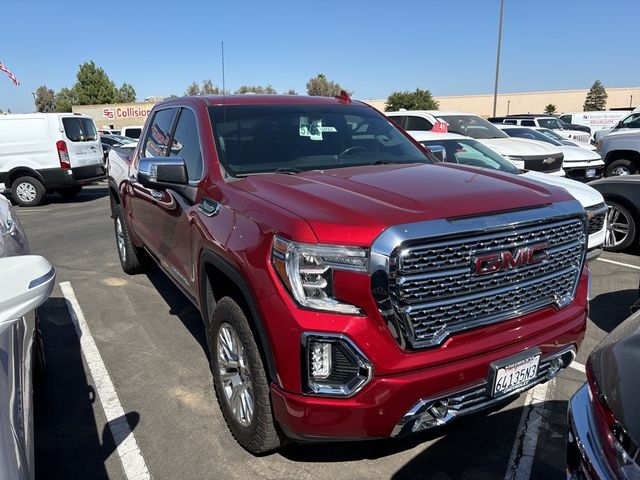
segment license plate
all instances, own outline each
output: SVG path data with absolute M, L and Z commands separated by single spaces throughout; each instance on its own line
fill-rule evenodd
M 498 397 L 514 391 L 533 383 L 537 378 L 537 373 L 541 355 L 539 350 L 537 349 L 512 357 L 499 362 L 494 362 L 491 367 L 491 374 L 493 378 L 492 386 L 492 397 Z
M 591 178 L 596 176 L 596 170 L 594 169 L 587 169 L 586 172 L 586 176 L 587 178 Z

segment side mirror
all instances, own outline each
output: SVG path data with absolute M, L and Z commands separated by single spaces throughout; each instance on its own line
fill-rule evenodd
M 424 147 L 439 161 L 445 162 L 447 161 L 447 157 L 445 148 L 443 146 L 437 145 L 430 145 Z
M 181 157 L 149 157 L 140 159 L 138 167 L 137 179 L 143 186 L 154 189 L 180 188 L 188 185 L 188 174 L 185 162 Z
M 26 255 L 0 258 L 0 301 L 0 327 L 4 324 L 12 322 L 38 307 L 46 301 L 52 291 L 55 280 L 55 270 L 45 258 L 41 256 Z

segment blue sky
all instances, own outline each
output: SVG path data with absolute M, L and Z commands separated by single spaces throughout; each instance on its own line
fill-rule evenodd
M 240 2 L 144 0 L 112 3 L 71 0 L 60 2 L 23 0 L 3 3 L 0 33 L 0 60 L 22 81 L 19 88 L 0 75 L 0 108 L 17 112 L 33 111 L 32 91 L 43 83 L 54 90 L 73 85 L 79 64 L 92 59 L 119 85 L 126 81 L 134 86 L 139 99 L 153 95 L 183 94 L 190 82 L 211 78 L 215 84 L 222 85 L 220 42 L 225 41 L 226 87 L 233 90 L 244 84 L 273 85 L 279 92 L 292 88 L 304 94 L 307 80 L 320 72 L 354 92 L 356 99 L 385 98 L 393 91 L 426 88 L 436 95 L 486 94 L 493 91 L 499 0 L 313 1 L 245 1 Z M 617 0 L 605 4 L 592 0 L 505 0 L 505 8 L 500 86 L 501 92 L 587 88 L 598 78 L 608 87 L 639 86 L 640 68 L 635 20 L 640 17 L 639 0 Z

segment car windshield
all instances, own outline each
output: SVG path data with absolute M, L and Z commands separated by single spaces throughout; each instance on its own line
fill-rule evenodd
M 561 144 L 557 141 L 553 139 L 539 131 L 535 130 L 531 128 L 509 128 L 504 130 L 510 137 L 514 137 L 540 141 L 551 144 L 555 146 L 560 146 Z
M 384 116 L 367 107 L 356 105 L 325 105 L 297 104 L 293 105 L 238 105 L 209 107 L 220 162 L 229 175 L 237 177 L 262 173 L 294 173 L 310 170 L 319 170 L 375 164 L 414 163 L 432 163 L 427 155 L 408 139 Z
M 488 121 L 478 116 L 472 115 L 445 115 L 436 117 L 438 120 L 445 122 L 449 125 L 448 132 L 467 136 L 472 138 L 479 139 L 507 138 L 507 135 Z
M 557 118 L 538 118 L 538 125 L 543 128 L 554 129 L 562 129 L 562 128 Z
M 542 129 L 538 131 L 548 137 L 561 143 L 567 139 L 563 137 L 557 133 L 553 130 L 547 129 Z
M 522 172 L 497 153 L 480 143 L 472 139 L 443 139 L 441 140 L 435 140 L 421 141 L 420 143 L 435 155 L 440 154 L 444 161 L 451 163 L 455 163 L 472 166 L 491 169 L 514 174 L 520 174 Z

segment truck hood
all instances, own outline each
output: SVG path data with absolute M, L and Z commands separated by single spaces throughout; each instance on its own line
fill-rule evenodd
M 507 210 L 530 208 L 572 198 L 565 191 L 517 176 L 506 174 L 491 170 L 442 163 L 437 165 L 418 164 L 362 166 L 320 171 L 310 171 L 293 175 L 281 174 L 254 175 L 235 182 L 234 186 L 290 211 L 308 222 L 320 243 L 369 246 L 378 235 L 389 226 L 440 218 L 472 216 Z
M 550 144 L 533 140 L 509 137 L 511 138 L 478 139 L 478 141 L 499 153 L 502 155 L 526 157 L 531 156 L 554 155 L 560 153 L 559 147 L 556 147 Z
M 561 150 L 564 155 L 564 161 L 567 162 L 578 161 L 582 162 L 587 161 L 594 161 L 601 160 L 600 155 L 596 152 L 586 148 L 573 146 L 562 145 L 563 146 L 556 147 Z
M 532 171 L 528 171 L 521 176 L 551 185 L 563 188 L 577 200 L 578 200 L 583 207 L 589 207 L 605 202 L 602 194 L 590 186 L 580 182 L 563 177 Z

